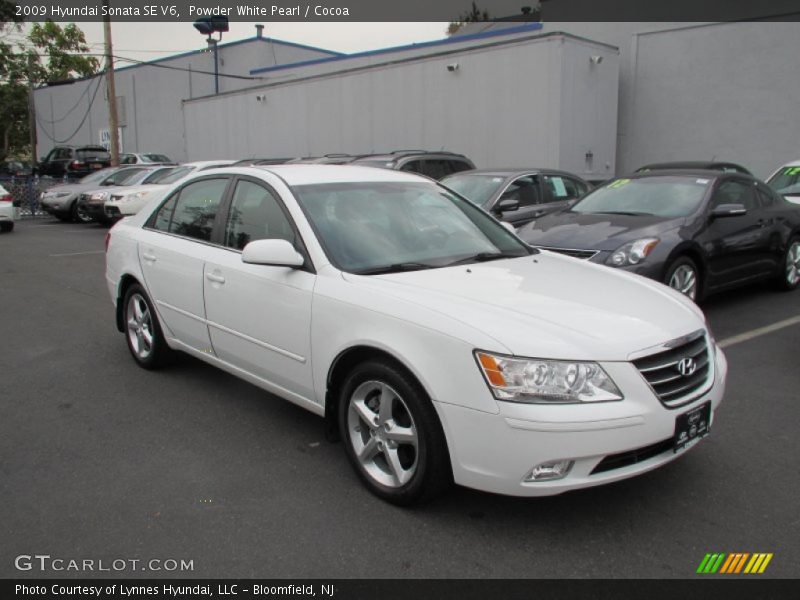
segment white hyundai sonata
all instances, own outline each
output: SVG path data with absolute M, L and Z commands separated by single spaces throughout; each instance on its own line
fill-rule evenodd
M 184 179 L 140 213 L 117 224 L 107 238 L 107 283 L 116 308 L 116 321 L 136 362 L 144 368 L 160 367 L 174 350 L 186 352 L 324 417 L 331 437 L 339 437 L 358 475 L 372 492 L 393 503 L 408 504 L 434 496 L 451 482 L 486 491 L 519 496 L 544 496 L 623 479 L 654 469 L 682 455 L 708 433 L 724 392 L 727 364 L 700 311 L 689 299 L 652 280 L 527 246 L 491 216 L 431 180 L 401 172 L 350 166 L 283 165 L 215 169 Z

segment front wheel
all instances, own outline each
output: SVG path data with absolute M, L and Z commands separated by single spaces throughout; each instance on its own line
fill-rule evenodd
M 683 256 L 675 260 L 670 266 L 665 277 L 665 283 L 670 287 L 690 298 L 695 302 L 698 298 L 699 286 L 700 282 L 699 271 L 695 262 L 689 257 Z
M 82 223 L 87 224 L 92 222 L 92 217 L 87 213 L 85 209 L 77 199 L 73 205 L 71 213 L 72 213 L 72 220 L 77 223 Z
M 0 231 L 5 232 L 9 232 L 13 231 L 14 227 L 14 222 L 12 221 L 10 222 L 4 222 L 0 223 Z
M 347 456 L 362 481 L 371 492 L 383 499 L 396 505 L 409 505 L 431 499 L 447 488 L 452 478 L 446 441 L 437 415 L 427 395 L 415 379 L 389 361 L 375 360 L 361 364 L 352 371 L 342 387 L 339 402 L 339 425 Z
M 123 302 L 126 341 L 131 354 L 138 365 L 146 369 L 154 369 L 163 366 L 171 353 L 170 349 L 167 345 L 151 302 L 143 288 L 138 284 L 133 284 L 126 292 Z
M 794 237 L 789 241 L 783 263 L 783 267 L 780 276 L 780 284 L 783 289 L 789 291 L 796 289 L 800 283 L 800 238 Z

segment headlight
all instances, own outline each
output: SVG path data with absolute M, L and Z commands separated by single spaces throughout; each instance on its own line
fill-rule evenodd
M 647 257 L 660 241 L 658 238 L 644 238 L 625 244 L 619 248 L 610 255 L 606 262 L 609 265 L 618 267 L 638 264 L 645 260 Z
M 107 198 L 108 194 L 107 192 L 99 192 L 92 194 L 90 198 L 92 200 L 104 200 Z
M 478 351 L 476 355 L 478 363 L 495 398 L 499 400 L 527 403 L 567 403 L 598 402 L 622 400 L 623 396 L 618 388 L 598 363 L 534 359 L 525 359 L 496 355 Z
M 122 202 L 128 202 L 143 198 L 149 195 L 151 191 L 143 191 L 123 196 L 119 201 Z

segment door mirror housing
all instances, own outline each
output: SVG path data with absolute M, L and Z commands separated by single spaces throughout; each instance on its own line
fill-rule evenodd
M 722 204 L 712 209 L 710 216 L 713 218 L 719 218 L 741 216 L 748 214 L 744 204 Z
M 500 214 L 507 212 L 512 212 L 517 210 L 520 208 L 520 204 L 519 200 L 512 198 L 501 198 L 494 207 L 493 212 Z
M 250 242 L 244 247 L 242 254 L 242 263 L 299 268 L 305 264 L 305 259 L 294 247 L 289 241 L 282 239 L 263 239 Z

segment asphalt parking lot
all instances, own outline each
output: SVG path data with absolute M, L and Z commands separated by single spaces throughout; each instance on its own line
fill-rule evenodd
M 373 497 L 358 482 L 339 445 L 324 442 L 322 419 L 192 358 L 182 357 L 168 370 L 150 373 L 135 366 L 113 321 L 113 310 L 104 282 L 104 228 L 39 220 L 18 222 L 15 233 L 0 235 L 0 491 L 0 577 L 92 576 L 88 573 L 19 572 L 14 565 L 16 555 L 37 553 L 70 559 L 193 559 L 192 573 L 119 573 L 126 576 L 372 578 L 692 577 L 706 552 L 774 552 L 764 577 L 800 577 L 800 462 L 799 418 L 800 343 L 800 292 L 786 294 L 760 285 L 711 299 L 704 305 L 716 339 L 726 341 L 730 370 L 727 395 L 710 436 L 686 456 L 648 475 L 607 486 L 541 499 L 506 498 L 459 488 L 432 504 L 412 510 L 395 508 Z M 762 329 L 776 323 L 782 327 L 767 333 Z

